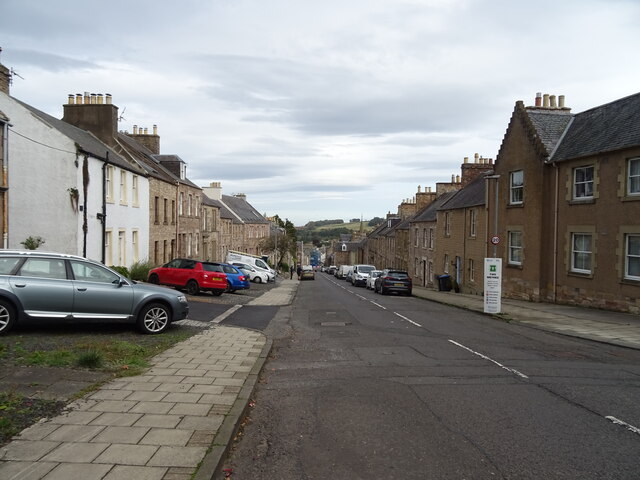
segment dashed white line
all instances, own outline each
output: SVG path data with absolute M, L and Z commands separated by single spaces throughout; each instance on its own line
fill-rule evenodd
M 408 322 L 416 326 L 421 327 L 422 327 L 422 325 L 417 323 L 414 321 L 396 312 L 392 312 L 397 316 L 398 316 Z
M 377 303 L 375 301 L 369 300 L 369 302 L 378 307 L 384 310 L 386 310 L 386 306 L 385 308 L 384 306 Z
M 529 378 L 528 376 L 512 368 L 506 366 L 494 360 L 487 356 L 473 350 L 453 340 L 449 339 L 448 341 L 455 345 L 468 351 L 484 359 L 489 361 L 506 370 L 514 374 L 523 378 Z
M 640 435 L 640 428 L 638 428 L 614 417 L 612 416 L 606 416 L 605 418 L 617 425 L 622 426 L 626 428 L 632 432 Z

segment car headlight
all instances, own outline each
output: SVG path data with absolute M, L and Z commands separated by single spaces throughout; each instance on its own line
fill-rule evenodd
M 178 301 L 181 303 L 188 303 L 185 295 L 179 295 L 178 297 Z

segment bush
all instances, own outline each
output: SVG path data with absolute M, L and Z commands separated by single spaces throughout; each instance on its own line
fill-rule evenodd
M 25 247 L 25 249 L 31 250 L 35 250 L 39 247 L 45 243 L 45 241 L 42 237 L 38 236 L 34 237 L 33 236 L 29 236 L 25 241 L 19 243 Z
M 80 354 L 76 360 L 76 364 L 80 367 L 92 369 L 96 369 L 102 367 L 104 363 L 104 358 L 101 352 L 96 350 L 91 350 Z
M 147 281 L 149 271 L 155 266 L 147 260 L 144 261 L 138 261 L 131 265 L 130 272 L 130 279 L 138 281 Z
M 110 268 L 125 277 L 130 278 L 130 274 L 128 269 L 124 266 L 110 266 Z

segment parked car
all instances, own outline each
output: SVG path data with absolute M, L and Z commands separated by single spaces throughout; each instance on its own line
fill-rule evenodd
M 370 272 L 369 276 L 366 281 L 366 288 L 369 289 L 373 290 L 374 288 L 376 278 L 382 273 L 382 270 L 374 270 Z
M 352 273 L 350 280 L 353 286 L 365 286 L 368 278 L 371 271 L 375 270 L 375 266 L 369 265 L 357 264 L 359 265 L 354 265 Z
M 310 265 L 305 265 L 303 266 L 302 267 L 302 272 L 301 270 L 300 280 L 310 279 L 311 280 L 315 280 L 315 272 L 312 266 Z
M 408 296 L 411 296 L 412 292 L 412 281 L 407 272 L 402 270 L 390 269 L 385 269 L 375 281 L 374 288 L 375 292 L 385 294 L 394 292 L 399 293 L 403 293 Z
M 269 274 L 250 265 L 238 262 L 233 262 L 232 265 L 238 268 L 249 277 L 250 281 L 256 283 L 267 283 L 269 280 Z
M 352 267 L 349 265 L 342 265 L 336 270 L 335 277 L 339 279 L 345 279 L 348 272 L 348 270 Z
M 327 273 L 331 275 L 334 275 L 337 269 L 337 266 L 333 265 L 331 265 L 325 270 L 326 272 Z
M 268 271 L 270 281 L 275 281 L 275 279 L 277 272 L 268 265 L 265 257 L 250 254 L 242 252 L 232 251 L 227 252 L 226 262 L 230 264 L 234 264 L 237 262 L 250 265 L 260 270 Z
M 233 294 L 236 290 L 249 289 L 250 287 L 250 281 L 248 276 L 237 267 L 229 264 L 221 264 L 224 272 L 227 276 L 227 287 L 226 291 Z
M 134 282 L 99 263 L 77 256 L 36 251 L 0 250 L 0 334 L 6 333 L 18 322 L 33 320 L 62 321 L 76 321 L 133 322 L 144 333 L 157 334 L 166 330 L 171 322 L 186 318 L 189 310 L 186 296 L 173 290 Z
M 344 280 L 348 282 L 348 283 L 352 283 L 353 270 L 353 266 L 348 266 L 345 270 L 345 275 Z
M 150 270 L 148 277 L 149 282 L 155 284 L 169 285 L 179 289 L 185 289 L 188 295 L 196 295 L 201 291 L 210 291 L 213 295 L 218 296 L 222 294 L 227 288 L 227 276 L 223 270 L 222 264 L 214 262 L 206 262 L 190 259 L 182 259 L 178 258 L 173 260 L 162 266 Z

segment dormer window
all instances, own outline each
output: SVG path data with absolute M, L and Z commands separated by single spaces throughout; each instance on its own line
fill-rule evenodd
M 341 249 L 342 252 L 347 251 L 347 247 L 346 244 L 343 243 Z
M 180 164 L 180 179 L 184 180 L 185 178 L 186 180 L 186 163 L 182 162 Z

